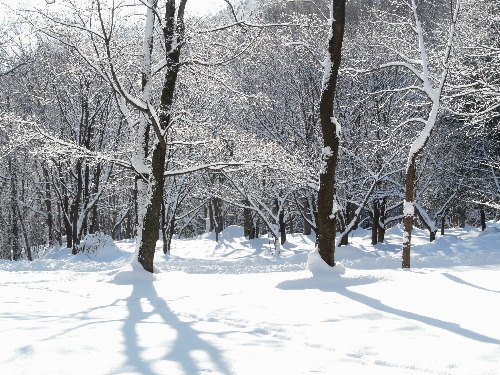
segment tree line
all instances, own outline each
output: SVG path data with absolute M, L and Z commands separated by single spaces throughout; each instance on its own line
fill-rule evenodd
M 1 23 L 0 66 L 0 256 L 4 259 L 33 259 L 49 247 L 63 245 L 78 253 L 87 234 L 106 233 L 116 239 L 137 238 L 137 262 L 152 273 L 156 241 L 162 237 L 164 253 L 169 254 L 173 236 L 192 236 L 213 230 L 217 238 L 227 225 L 241 225 L 249 239 L 268 234 L 274 238 L 276 258 L 288 232 L 317 233 L 317 245 L 324 260 L 333 267 L 335 247 L 349 244 L 349 234 L 359 226 L 372 229 L 372 244 L 384 241 L 385 229 L 400 223 L 404 226 L 402 267 L 409 268 L 412 226 L 428 229 L 430 241 L 449 226 L 480 225 L 485 228 L 487 219 L 498 219 L 500 204 L 500 135 L 498 121 L 500 110 L 500 39 L 499 4 L 493 0 L 441 0 L 430 4 L 416 0 L 324 1 L 224 1 L 226 7 L 213 15 L 195 16 L 185 12 L 190 0 L 150 0 L 139 3 L 99 0 L 89 4 L 64 1 L 44 7 L 10 11 L 11 17 Z

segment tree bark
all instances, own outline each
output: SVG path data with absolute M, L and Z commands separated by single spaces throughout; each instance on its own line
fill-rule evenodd
M 480 212 L 481 229 L 483 232 L 486 228 L 486 218 L 484 208 L 482 208 L 481 207 Z
M 157 137 L 152 154 L 152 172 L 149 181 L 143 181 L 152 191 L 145 194 L 148 200 L 145 205 L 140 227 L 141 234 L 138 248 L 137 259 L 146 271 L 153 272 L 153 264 L 156 242 L 159 238 L 159 233 L 161 206 L 163 200 L 165 163 L 166 158 L 167 130 L 170 125 L 172 108 L 178 73 L 180 68 L 179 59 L 184 36 L 184 11 L 187 0 L 180 0 L 177 9 L 175 0 L 167 0 L 165 7 L 165 13 L 163 23 L 163 38 L 166 64 L 160 100 L 159 117 L 159 123 L 156 124 L 157 118 L 148 110 L 148 122 L 157 125 L 164 134 Z M 144 57 L 145 71 L 143 71 L 143 90 L 151 81 L 151 57 L 154 31 L 150 29 L 145 37 L 146 52 Z M 149 27 L 153 27 L 158 2 L 152 1 L 148 10 L 148 18 L 152 17 Z M 146 130 L 144 147 L 147 147 L 147 139 L 149 139 L 149 129 Z M 145 94 L 149 106 L 150 97 Z
M 415 184 L 416 180 L 416 154 L 411 159 L 406 172 L 405 181 L 405 188 L 404 219 L 403 247 L 402 264 L 402 268 L 410 268 L 411 237 L 413 227 L 414 211 Z
M 11 248 L 11 260 L 18 261 L 21 257 L 21 248 L 19 238 L 20 235 L 19 230 L 18 222 L 17 197 L 17 182 L 15 174 L 13 169 L 11 156 L 8 159 L 8 166 L 10 178 L 11 208 L 11 221 L 12 225 Z
M 50 179 L 49 171 L 44 167 L 42 167 L 42 172 L 44 177 L 45 183 L 44 182 L 45 190 L 45 202 L 44 200 L 46 210 L 47 218 L 46 222 L 48 230 L 47 233 L 47 243 L 49 246 L 53 244 L 54 240 L 53 220 L 52 205 L 52 199 Z
M 339 143 L 340 130 L 334 117 L 334 101 L 339 68 L 340 64 L 345 22 L 345 10 L 346 0 L 332 0 L 330 18 L 331 26 L 328 44 L 328 56 L 326 60 L 322 91 L 320 102 L 320 119 L 323 141 L 322 165 L 320 176 L 320 184 L 318 193 L 317 248 L 322 259 L 330 266 L 335 266 L 336 209 L 334 210 L 336 190 L 335 185 Z
M 138 260 L 145 270 L 153 273 L 153 265 L 154 255 L 156 248 L 156 243 L 159 238 L 160 221 L 161 207 L 163 199 L 164 173 L 164 169 L 166 152 L 166 148 L 164 142 L 158 142 L 153 150 L 152 161 L 152 175 L 149 182 L 151 185 L 151 199 L 145 208 L 141 240 L 138 252 Z
M 379 218 L 380 218 L 379 203 L 377 199 L 376 198 L 373 202 L 373 212 L 372 233 L 372 237 L 371 241 L 372 245 L 376 245 L 378 242 L 378 238 Z
M 385 218 L 386 202 L 386 198 L 384 198 L 380 201 L 379 208 L 379 212 L 378 233 L 378 241 L 379 243 L 383 243 L 385 239 Z

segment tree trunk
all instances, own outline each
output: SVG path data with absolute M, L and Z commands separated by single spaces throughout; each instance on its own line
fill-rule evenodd
M 279 220 L 279 228 L 281 237 L 280 240 L 281 245 L 283 245 L 286 241 L 286 224 L 284 218 L 285 217 L 283 209 L 281 209 L 279 215 L 278 214 Z
M 73 246 L 73 241 L 72 228 L 70 216 L 71 216 L 71 211 L 69 205 L 69 198 L 66 194 L 63 199 L 64 199 L 63 215 L 66 238 L 66 247 L 71 249 Z
M 372 239 L 371 241 L 372 245 L 376 245 L 378 241 L 378 237 L 379 219 L 380 218 L 379 203 L 377 199 L 373 201 L 373 212 L 372 233 Z
M 386 200 L 387 199 L 383 198 L 380 203 L 379 208 L 379 216 L 378 237 L 378 241 L 379 243 L 383 243 L 385 239 L 385 216 L 386 204 Z
M 321 258 L 329 265 L 333 267 L 335 263 L 336 207 L 336 190 L 335 185 L 339 146 L 340 129 L 334 116 L 334 102 L 338 73 L 341 61 L 341 54 L 345 22 L 345 8 L 346 0 L 332 0 L 330 20 L 331 20 L 330 37 L 328 44 L 328 56 L 326 60 L 320 104 L 320 119 L 323 141 L 322 162 L 318 195 L 317 246 Z
M 305 197 L 300 197 L 299 201 L 303 208 L 304 213 L 302 214 L 304 215 L 303 222 L 303 234 L 309 236 L 312 232 L 312 228 L 310 223 L 312 220 L 312 213 L 311 215 L 312 208 L 310 207 L 309 200 Z
M 441 235 L 444 236 L 445 234 L 445 216 L 442 216 L 441 219 Z
M 164 171 L 166 152 L 166 148 L 164 142 L 158 142 L 155 146 L 152 157 L 152 175 L 149 182 L 151 186 L 150 200 L 143 209 L 143 223 L 141 239 L 138 251 L 138 260 L 145 270 L 152 273 L 154 268 L 153 263 L 156 246 L 159 237 L 161 206 L 163 201 Z
M 255 237 L 255 232 L 254 223 L 252 215 L 252 210 L 249 208 L 244 208 L 243 210 L 244 222 L 244 236 L 248 238 L 249 239 L 254 239 Z M 250 201 L 246 200 L 242 203 L 246 206 L 250 206 Z
M 17 183 L 12 164 L 12 160 L 10 156 L 8 159 L 8 166 L 10 178 L 11 198 L 11 221 L 12 225 L 11 248 L 11 260 L 18 261 L 21 257 L 21 248 L 19 238 L 20 235 L 19 230 L 18 222 L 17 197 Z
M 403 245 L 402 268 L 410 268 L 411 237 L 413 227 L 414 211 L 414 191 L 416 179 L 416 154 L 411 159 L 406 172 L 405 181 L 405 201 L 403 207 L 404 222 Z
M 49 246 L 53 244 L 54 240 L 53 220 L 52 205 L 52 199 L 50 179 L 49 171 L 44 167 L 42 167 L 42 171 L 45 181 L 44 185 L 45 187 L 45 205 L 47 217 L 46 221 L 48 230 L 47 235 L 47 243 Z
M 100 231 L 99 214 L 98 206 L 98 202 L 96 201 L 93 206 L 92 208 L 92 212 L 90 228 L 90 232 L 93 233 Z M 101 163 L 98 163 L 96 169 L 93 180 L 93 193 L 97 195 L 99 193 L 100 175 L 101 177 L 102 168 Z
M 481 208 L 480 211 L 481 230 L 484 231 L 486 228 L 486 220 L 484 208 Z
M 171 114 L 178 73 L 180 68 L 179 59 L 184 36 L 184 11 L 187 0 L 180 0 L 176 11 L 176 0 L 167 0 L 165 7 L 165 13 L 163 21 L 163 39 L 166 63 L 160 100 L 159 117 L 154 116 L 151 110 L 147 112 L 148 122 L 160 128 L 161 135 L 156 133 L 156 140 L 151 159 L 151 174 L 148 181 L 144 181 L 142 195 L 146 200 L 140 213 L 141 217 L 139 228 L 137 258 L 139 262 L 146 271 L 153 272 L 153 264 L 156 245 L 159 235 L 161 204 L 163 200 L 165 164 L 167 141 L 167 130 L 171 123 Z M 157 13 L 157 1 L 148 1 L 146 28 L 144 46 L 142 86 L 144 99 L 151 106 L 150 100 L 152 75 L 151 56 L 154 43 L 154 25 L 155 17 Z M 149 135 L 149 126 L 145 128 L 144 143 L 145 150 L 147 150 Z

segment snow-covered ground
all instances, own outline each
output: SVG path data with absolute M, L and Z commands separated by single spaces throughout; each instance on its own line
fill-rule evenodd
M 162 272 L 152 275 L 134 270 L 130 264 L 134 246 L 133 242 L 107 243 L 95 253 L 71 256 L 68 250 L 52 252 L 33 262 L 0 261 L 0 374 L 235 374 L 239 375 L 274 374 L 500 374 L 500 223 L 489 222 L 485 233 L 473 228 L 451 230 L 433 243 L 427 243 L 427 232 L 416 230 L 411 271 L 401 271 L 401 228 L 388 230 L 386 243 L 372 247 L 368 231 L 358 230 L 351 239 L 351 245 L 338 249 L 339 266 L 333 270 L 310 272 L 307 267 L 308 254 L 315 248 L 312 239 L 301 235 L 290 236 L 279 261 L 273 260 L 270 239 L 244 240 L 241 228 L 228 227 L 217 244 L 210 235 L 188 240 L 174 240 L 171 257 L 163 256 L 159 242 L 156 264 Z M 312 253 L 309 262 L 314 271 L 315 257 Z

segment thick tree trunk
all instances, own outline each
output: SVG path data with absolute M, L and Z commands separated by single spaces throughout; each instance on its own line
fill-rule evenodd
M 340 129 L 334 116 L 334 102 L 338 73 L 341 61 L 341 54 L 345 22 L 345 8 L 346 0 L 331 0 L 331 21 L 330 38 L 328 42 L 328 56 L 326 60 L 320 104 L 320 119 L 323 141 L 322 164 L 320 174 L 320 184 L 318 194 L 317 247 L 321 258 L 330 266 L 335 266 L 336 204 L 336 174 L 338 155 Z
M 171 113 L 178 74 L 180 66 L 179 59 L 184 36 L 184 11 L 187 0 L 180 0 L 176 11 L 176 0 L 167 0 L 165 6 L 165 13 L 163 23 L 163 37 L 166 65 L 164 69 L 163 85 L 160 100 L 160 108 L 157 112 L 159 117 L 154 116 L 151 110 L 147 111 L 148 125 L 145 129 L 144 142 L 145 151 L 147 150 L 149 135 L 149 123 L 154 125 L 156 139 L 151 161 L 151 175 L 138 192 L 142 190 L 140 199 L 146 199 L 138 215 L 141 216 L 139 228 L 137 258 L 139 262 L 146 271 L 153 272 L 153 263 L 156 245 L 159 235 L 161 207 L 163 199 L 167 136 L 167 130 L 171 123 Z M 157 12 L 157 1 L 150 1 L 147 16 L 144 46 L 142 86 L 144 99 L 150 106 L 151 82 L 152 78 L 151 57 L 154 41 L 154 23 Z M 158 135 L 157 131 L 163 133 Z
M 160 221 L 161 207 L 163 199 L 164 173 L 164 169 L 166 153 L 166 148 L 164 143 L 158 142 L 153 150 L 152 161 L 152 175 L 149 182 L 151 190 L 150 200 L 143 209 L 143 227 L 140 229 L 142 233 L 138 251 L 138 260 L 145 270 L 152 273 L 154 268 L 153 263 L 156 244 L 159 238 Z

